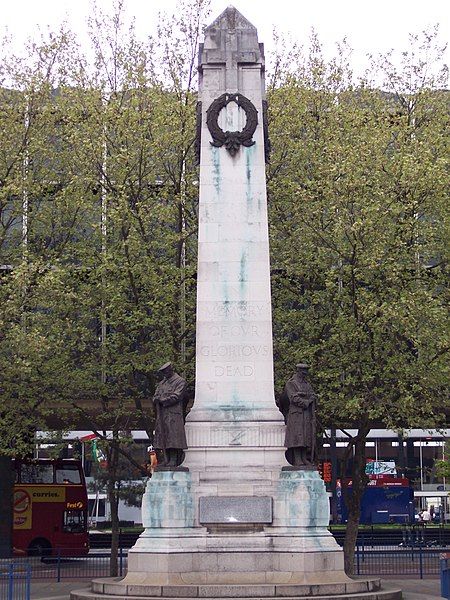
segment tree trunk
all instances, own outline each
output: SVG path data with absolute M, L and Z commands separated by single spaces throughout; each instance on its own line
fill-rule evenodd
M 370 430 L 367 426 L 359 429 L 358 434 L 355 439 L 354 446 L 354 452 L 352 468 L 352 494 L 345 494 L 344 498 L 348 511 L 348 518 L 343 548 L 344 552 L 344 566 L 346 574 L 350 576 L 355 572 L 354 560 L 361 510 L 361 500 L 369 480 L 365 472 L 366 464 L 366 453 L 365 449 L 366 437 Z
M 8 558 L 12 556 L 12 548 L 13 544 L 12 540 L 13 532 L 13 503 L 14 481 L 12 459 L 5 456 L 0 456 L 0 558 Z
M 118 560 L 119 538 L 118 492 L 116 488 L 117 470 L 119 454 L 117 446 L 117 442 L 113 441 L 109 449 L 108 456 L 108 466 L 109 474 L 107 486 L 107 493 L 110 506 L 111 516 L 111 543 L 110 566 L 110 576 L 115 577 L 118 575 Z

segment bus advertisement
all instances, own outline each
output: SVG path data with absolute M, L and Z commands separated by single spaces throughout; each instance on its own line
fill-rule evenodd
M 87 555 L 89 551 L 89 542 L 87 526 L 87 515 L 88 503 L 86 485 L 81 462 L 71 459 L 48 459 L 22 460 L 14 459 L 15 479 L 13 507 L 13 546 L 15 555 L 68 556 L 80 556 Z
M 360 524 L 368 524 L 409 523 L 414 522 L 414 493 L 408 479 L 386 475 L 370 475 L 370 480 L 362 498 L 361 507 Z M 342 523 L 347 522 L 348 512 L 343 498 L 341 482 L 337 483 L 337 503 L 338 515 Z M 346 483 L 349 495 L 352 493 L 352 481 L 348 479 Z

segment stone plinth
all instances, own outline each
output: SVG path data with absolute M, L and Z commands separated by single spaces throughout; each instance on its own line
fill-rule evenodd
M 128 572 L 125 583 L 144 578 L 155 585 L 248 584 L 311 584 L 318 585 L 325 580 L 341 584 L 352 581 L 343 574 L 343 554 L 327 528 L 329 518 L 328 499 L 323 481 L 315 470 L 260 470 L 243 470 L 246 477 L 242 481 L 241 472 L 232 474 L 229 470 L 214 469 L 200 473 L 156 473 L 156 478 L 149 481 L 143 504 L 143 519 L 146 529 L 129 553 Z M 259 499 L 264 513 L 260 519 L 257 514 L 252 520 L 246 512 L 240 522 L 224 520 L 230 513 L 233 498 L 243 503 Z M 215 499 L 216 516 L 205 521 L 201 514 L 202 498 Z M 163 512 L 157 494 L 164 499 L 165 508 Z M 223 497 L 222 515 L 217 514 Z M 272 503 L 268 512 L 266 503 L 270 498 Z
M 305 600 L 313 598 L 320 600 L 401 600 L 402 594 L 400 590 L 391 588 L 382 590 L 379 579 L 372 579 L 330 583 L 322 582 L 318 584 L 313 583 L 285 584 L 268 583 L 255 585 L 237 584 L 219 585 L 212 583 L 208 583 L 197 585 L 184 584 L 178 585 L 156 585 L 147 579 L 135 577 L 133 581 L 126 582 L 115 579 L 100 579 L 92 581 L 92 591 L 71 592 L 71 600 L 138 600 L 158 598 L 160 600 L 198 598 L 205 600 L 214 600 L 218 598 L 231 598 L 238 600 L 253 598 L 272 600 Z

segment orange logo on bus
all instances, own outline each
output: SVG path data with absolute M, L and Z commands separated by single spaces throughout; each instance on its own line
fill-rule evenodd
M 21 489 L 14 492 L 14 512 L 18 513 L 22 513 L 28 510 L 30 506 L 31 501 L 30 496 L 26 490 Z
M 82 509 L 83 507 L 83 503 L 82 501 L 78 501 L 76 502 L 67 502 L 66 507 L 66 508 L 71 509 Z

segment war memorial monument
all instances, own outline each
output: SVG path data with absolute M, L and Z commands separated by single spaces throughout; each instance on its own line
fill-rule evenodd
M 307 378 L 307 365 L 298 365 L 296 374 L 288 381 L 278 409 L 274 394 L 270 271 L 265 166 L 268 155 L 263 45 L 258 42 L 256 29 L 231 5 L 207 28 L 199 52 L 200 89 L 197 139 L 200 167 L 195 400 L 185 426 L 187 447 L 167 448 L 163 466 L 158 466 L 148 483 L 142 506 L 144 531 L 128 556 L 128 573 L 123 580 L 108 579 L 94 580 L 91 592 L 72 592 L 72 600 L 90 599 L 185 598 L 347 598 L 375 600 L 401 598 L 401 591 L 381 590 L 379 579 L 351 579 L 343 572 L 343 553 L 328 530 L 329 508 L 325 486 L 314 465 L 314 414 L 316 398 Z M 163 406 L 167 397 L 174 405 L 179 401 L 166 386 L 166 393 L 158 392 L 156 402 Z M 181 391 L 183 383 L 174 378 L 174 386 Z

